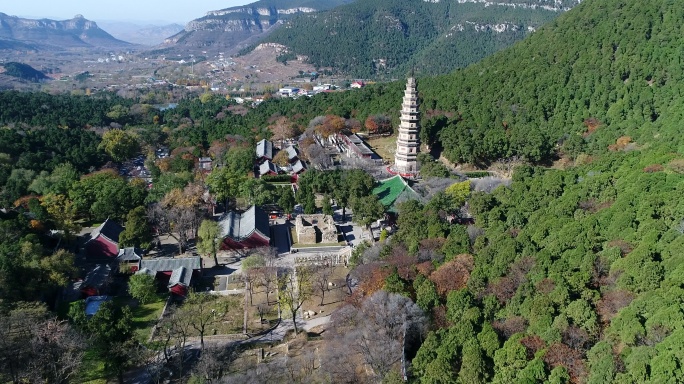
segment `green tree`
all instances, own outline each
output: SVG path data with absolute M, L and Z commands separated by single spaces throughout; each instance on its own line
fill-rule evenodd
M 9 176 L 5 182 L 0 195 L 2 198 L 2 203 L 6 207 L 10 206 L 13 202 L 26 194 L 30 184 L 35 177 L 35 171 L 26 169 L 13 168 Z
M 69 192 L 69 197 L 77 208 L 79 213 L 88 217 L 103 220 L 107 218 L 124 219 L 130 210 L 143 205 L 146 198 L 147 190 L 146 184 L 138 180 L 127 181 L 111 170 L 97 172 L 86 176 L 73 185 Z
M 64 232 L 64 238 L 68 241 L 80 230 L 80 226 L 76 221 L 76 206 L 66 196 L 62 195 L 49 194 L 42 197 L 41 204 L 45 209 L 51 219 L 55 223 L 56 227 Z
M 95 352 L 104 363 L 106 372 L 117 377 L 119 383 L 123 384 L 126 370 L 138 364 L 138 355 L 140 351 L 140 345 L 134 340 L 133 321 L 132 312 L 128 306 L 120 307 L 110 300 L 102 303 L 97 312 L 88 320 L 84 315 L 85 305 L 71 307 L 70 314 L 75 322 L 81 325 L 86 333 L 90 335 Z
M 128 107 L 125 106 L 120 104 L 119 104 L 112 106 L 110 110 L 106 114 L 107 117 L 111 119 L 120 123 L 123 123 L 126 118 L 130 112 Z
M 291 187 L 286 187 L 278 189 L 280 193 L 278 200 L 278 206 L 283 209 L 286 214 L 290 214 L 294 210 L 295 202 L 294 194 Z
M 316 207 L 315 196 L 313 193 L 309 192 L 302 192 L 303 197 L 303 209 L 305 214 L 314 214 L 316 210 Z
M 114 129 L 106 132 L 103 136 L 99 148 L 105 151 L 113 159 L 118 162 L 124 161 L 131 158 L 137 154 L 140 150 L 139 144 L 135 135 L 123 130 L 118 129 Z
M 394 272 L 387 277 L 384 284 L 383 288 L 386 292 L 391 293 L 395 293 L 403 295 L 409 297 L 409 292 L 407 288 L 407 281 L 401 278 L 395 270 Z
M 426 312 L 430 310 L 434 307 L 439 305 L 439 295 L 438 295 L 433 282 L 426 278 L 416 279 L 414 283 L 416 294 L 416 303 L 422 310 Z
M 244 259 L 242 263 L 242 269 L 247 270 L 262 267 L 266 265 L 266 263 L 263 256 L 259 254 L 253 254 Z
M 355 221 L 369 230 L 372 223 L 384 216 L 385 208 L 375 195 L 368 195 L 354 200 L 352 209 L 353 209 Z
M 445 192 L 452 198 L 454 205 L 459 207 L 463 205 L 470 194 L 471 183 L 469 179 L 467 181 L 455 183 L 448 187 Z
M 263 179 L 247 178 L 240 186 L 240 196 L 247 199 L 249 205 L 256 205 L 260 206 L 273 203 L 277 198 L 276 194 L 277 194 L 276 188 L 271 184 L 264 181 Z
M 486 364 L 483 358 L 481 349 L 476 339 L 470 337 L 463 345 L 462 349 L 461 368 L 458 375 L 459 382 L 471 384 L 482 383 L 487 382 L 487 375 Z
M 519 334 L 516 334 L 504 343 L 503 347 L 495 352 L 494 357 L 494 370 L 495 374 L 493 379 L 493 383 L 502 383 L 500 384 L 515 382 L 517 373 L 523 369 L 527 365 L 526 348 L 519 342 L 523 335 Z
M 447 294 L 447 316 L 449 320 L 455 323 L 463 320 L 464 315 L 467 310 L 473 305 L 472 301 L 473 299 L 471 293 L 466 289 L 459 289 L 461 290 L 451 291 Z
M 228 167 L 223 167 L 221 168 L 216 168 L 207 176 L 206 183 L 209 187 L 210 191 L 219 201 L 224 201 L 227 207 L 229 200 L 234 199 L 240 195 L 241 189 L 241 185 L 247 181 L 247 175 L 241 172 L 233 170 Z
M 227 168 L 233 172 L 240 173 L 245 175 L 253 171 L 256 154 L 253 147 L 249 146 L 235 146 L 228 151 L 225 156 L 225 163 Z
M 141 206 L 135 208 L 128 213 L 124 231 L 120 234 L 119 239 L 120 244 L 124 247 L 138 246 L 144 249 L 149 249 L 151 242 L 153 238 L 150 226 L 148 221 L 147 214 L 145 207 Z
M 145 304 L 153 302 L 156 298 L 156 292 L 157 288 L 154 276 L 144 273 L 139 273 L 131 276 L 128 285 L 128 291 L 131 296 L 139 301 L 140 303 Z
M 72 278 L 78 277 L 78 268 L 76 267 L 74 262 L 75 258 L 74 254 L 63 249 L 60 249 L 51 255 L 43 258 L 40 261 L 40 267 L 44 276 L 45 276 L 44 281 L 45 288 L 52 290 L 58 288 L 63 288 L 67 287 Z
M 589 365 L 589 373 L 587 381 L 588 383 L 593 384 L 612 382 L 615 374 L 615 364 L 612 347 L 607 341 L 601 341 L 595 345 L 587 354 Z
M 57 166 L 52 172 L 42 171 L 31 183 L 28 188 L 32 191 L 42 195 L 50 193 L 66 195 L 71 187 L 73 183 L 77 182 L 79 178 L 79 172 L 69 163 L 65 163 Z
M 322 207 L 322 211 L 325 215 L 329 215 L 332 216 L 334 212 L 332 207 L 331 200 L 330 196 L 327 194 L 323 196 Z
M 220 226 L 216 221 L 210 220 L 203 220 L 198 231 L 198 240 L 197 245 L 198 251 L 204 254 L 211 255 L 214 257 L 215 266 L 219 266 L 217 255 L 221 242 Z

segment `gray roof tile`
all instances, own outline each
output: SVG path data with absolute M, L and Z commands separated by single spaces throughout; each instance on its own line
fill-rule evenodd
M 265 238 L 270 238 L 270 229 L 268 215 L 262 210 L 256 206 L 253 206 L 245 212 L 241 213 L 233 211 L 223 215 L 219 221 L 219 225 L 222 237 L 229 237 L 237 241 L 247 238 L 255 231 L 260 232 Z
M 294 146 L 290 145 L 285 149 L 288 155 L 288 159 L 291 161 L 299 157 L 299 151 Z
M 193 257 L 163 258 L 143 259 L 140 263 L 140 270 L 147 269 L 155 272 L 166 272 L 173 271 L 181 267 L 185 267 L 189 270 L 197 270 L 201 269 L 201 261 L 200 257 L 197 256 Z
M 188 270 L 184 267 L 179 267 L 173 271 L 169 281 L 168 286 L 170 288 L 178 284 L 182 284 L 186 286 L 189 286 L 192 276 L 192 272 L 188 272 Z
M 136 261 L 141 260 L 142 256 L 142 251 L 133 247 L 128 247 L 119 250 L 119 253 L 117 257 L 117 260 L 122 261 Z
M 91 239 L 95 239 L 98 235 L 102 235 L 115 243 L 119 243 L 119 235 L 124 229 L 122 226 L 108 218 L 104 223 L 99 226 L 91 232 Z
M 259 170 L 259 174 L 260 176 L 268 174 L 270 172 L 278 173 L 278 171 L 275 165 L 269 160 L 266 161 L 260 165 Z
M 256 151 L 257 158 L 260 158 L 273 159 L 273 143 L 265 139 L 263 139 L 257 143 L 256 150 Z

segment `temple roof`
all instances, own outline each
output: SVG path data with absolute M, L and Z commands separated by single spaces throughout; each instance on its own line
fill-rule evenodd
M 253 205 L 251 208 L 244 212 L 240 213 L 233 211 L 228 213 L 221 217 L 219 221 L 220 232 L 222 237 L 229 237 L 236 241 L 240 241 L 249 237 L 256 231 L 260 233 L 265 239 L 270 239 L 270 229 L 268 216 L 263 210 Z
M 394 177 L 380 181 L 378 185 L 373 190 L 373 194 L 377 196 L 381 203 L 385 206 L 387 211 L 390 212 L 396 213 L 397 209 L 396 205 L 401 202 L 409 200 L 417 200 L 422 201 L 421 196 L 411 188 L 407 182 L 399 175 L 394 176 Z
M 273 159 L 273 143 L 265 139 L 263 139 L 257 143 L 256 150 L 256 151 L 257 158 L 260 158 Z
M 101 235 L 105 237 L 111 241 L 118 244 L 119 240 L 119 234 L 125 229 L 121 225 L 107 218 L 103 223 L 91 232 L 91 239 L 94 239 Z

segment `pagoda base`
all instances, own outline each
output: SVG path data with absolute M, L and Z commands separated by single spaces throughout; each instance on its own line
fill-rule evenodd
M 395 165 L 391 165 L 386 168 L 388 172 L 392 175 L 399 175 L 405 178 L 412 179 L 416 179 L 420 175 L 419 171 L 415 171 L 409 172 L 403 170 L 399 170 Z

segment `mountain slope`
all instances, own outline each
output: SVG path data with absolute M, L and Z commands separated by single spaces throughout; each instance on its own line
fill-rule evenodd
M 320 67 L 332 67 L 353 76 L 366 77 L 392 76 L 406 71 L 415 66 L 419 73 L 430 74 L 442 74 L 477 61 L 486 56 L 523 38 L 543 24 L 553 19 L 579 1 L 573 0 L 557 2 L 526 0 L 500 4 L 460 1 L 428 2 L 417 0 L 368 0 L 339 7 L 323 13 L 298 15 L 263 40 L 279 43 L 288 47 L 296 54 L 307 56 L 310 62 Z
M 8 62 L 3 65 L 4 69 L 4 75 L 11 76 L 16 78 L 33 82 L 39 82 L 37 81 L 48 79 L 48 77 L 43 73 L 35 69 L 29 65 L 23 63 L 13 62 Z
M 468 67 L 443 76 L 418 78 L 418 90 L 422 100 L 423 120 L 422 139 L 424 143 L 442 145 L 446 158 L 457 163 L 467 162 L 485 164 L 501 158 L 519 157 L 534 161 L 551 161 L 560 152 L 572 156 L 585 147 L 605 151 L 624 135 L 634 142 L 646 141 L 652 145 L 656 142 L 676 151 L 680 142 L 676 125 L 682 110 L 684 88 L 681 69 L 684 29 L 677 21 L 683 11 L 675 7 L 672 2 L 647 1 L 642 4 L 624 0 L 588 0 L 519 43 Z M 320 95 L 308 101 L 294 102 L 292 107 L 282 106 L 282 111 L 294 108 L 308 117 L 307 108 L 313 113 L 326 114 L 326 106 L 335 105 L 333 113 L 365 119 L 369 115 L 381 113 L 398 118 L 404 80 L 395 83 L 370 86 L 354 92 Z
M 98 27 L 96 23 L 88 20 L 79 15 L 69 20 L 60 21 L 45 19 L 37 20 L 21 18 L 0 13 L 0 37 L 1 45 L 10 48 L 20 48 L 25 45 L 38 47 L 44 49 L 62 50 L 72 48 L 120 48 L 130 46 L 129 43 L 116 39 L 106 32 Z
M 330 9 L 339 5 L 348 3 L 354 0 L 288 0 L 284 1 L 266 0 L 261 0 L 244 6 L 233 7 L 209 12 L 203 17 L 192 21 L 187 24 L 184 30 L 168 38 L 164 43 L 165 47 L 172 50 L 222 50 L 229 51 L 238 49 L 247 42 L 257 37 L 264 36 L 275 26 L 294 15 L 301 13 L 310 13 L 322 10 Z
M 520 43 L 473 66 L 446 76 L 424 80 L 420 84 L 428 109 L 458 111 L 459 119 L 453 119 L 439 135 L 448 157 L 454 161 L 473 161 L 479 159 L 504 157 L 514 154 L 538 159 L 548 156 L 553 147 L 548 145 L 536 155 L 524 147 L 535 147 L 534 140 L 550 143 L 562 142 L 566 137 L 574 141 L 579 134 L 588 135 L 587 127 L 597 131 L 589 137 L 590 144 L 605 147 L 624 135 L 637 139 L 653 134 L 654 129 L 668 125 L 673 114 L 679 116 L 680 95 L 684 92 L 681 83 L 680 59 L 683 27 L 676 21 L 683 13 L 670 3 L 650 0 L 641 3 L 614 0 L 588 1 Z M 662 134 L 660 141 L 672 138 Z

